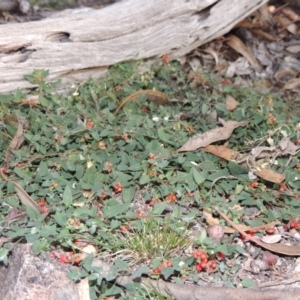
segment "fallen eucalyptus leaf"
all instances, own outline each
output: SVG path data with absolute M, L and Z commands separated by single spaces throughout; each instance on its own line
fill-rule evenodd
M 127 97 L 122 101 L 118 107 L 115 112 L 115 115 L 117 115 L 119 111 L 126 103 L 131 102 L 138 100 L 140 96 L 147 95 L 148 95 L 148 100 L 158 105 L 165 105 L 172 102 L 178 102 L 178 100 L 174 99 L 168 100 L 168 96 L 165 94 L 161 92 L 152 90 L 141 90 L 134 93 Z
M 40 213 L 39 207 L 37 204 L 27 193 L 20 185 L 12 181 L 13 184 L 16 190 L 18 196 L 21 202 L 26 206 L 28 206 L 32 208 L 37 212 Z
M 262 72 L 262 68 L 257 60 L 250 50 L 237 36 L 233 35 L 229 35 L 228 37 L 227 44 L 233 49 L 237 52 L 244 56 L 249 62 L 252 66 L 257 72 Z
M 189 139 L 183 146 L 175 152 L 192 151 L 196 150 L 201 147 L 205 147 L 215 142 L 228 139 L 231 135 L 234 129 L 241 126 L 245 126 L 249 123 L 246 121 L 239 122 L 235 121 L 226 121 L 220 118 L 219 117 L 219 121 L 223 127 L 220 127 L 212 129 L 202 134 L 198 134 Z
M 10 143 L 6 152 L 5 161 L 6 164 L 10 164 L 9 163 L 13 155 L 12 150 L 16 150 L 19 149 L 24 141 L 24 137 L 23 133 L 24 129 L 28 129 L 29 125 L 27 120 L 23 117 L 19 117 L 15 115 L 10 115 L 4 119 L 5 121 L 6 122 L 17 128 L 16 134 Z

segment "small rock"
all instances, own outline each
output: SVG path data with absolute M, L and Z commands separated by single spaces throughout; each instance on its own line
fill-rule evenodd
M 209 237 L 211 237 L 213 242 L 215 243 L 222 240 L 222 239 L 224 235 L 224 227 L 220 225 L 212 225 L 214 226 L 209 226 L 207 229 L 207 233 Z

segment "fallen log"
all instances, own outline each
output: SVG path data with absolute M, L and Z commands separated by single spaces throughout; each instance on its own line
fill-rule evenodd
M 199 46 L 228 32 L 236 24 L 264 4 L 268 0 L 241 0 L 237 1 L 227 0 L 176 0 L 178 1 L 168 0 L 163 1 L 157 0 L 142 1 L 138 0 L 124 0 L 99 10 L 88 8 L 67 10 L 55 14 L 48 18 L 38 21 L 23 23 L 6 24 L 0 26 L 0 93 L 8 93 L 17 88 L 30 88 L 35 86 L 24 80 L 24 75 L 29 74 L 35 69 L 48 69 L 50 73 L 49 80 L 56 80 L 61 78 L 71 82 L 81 81 L 89 76 L 102 76 L 109 66 L 125 60 L 136 60 L 159 57 L 165 54 L 169 54 L 171 59 L 177 58 L 191 51 Z

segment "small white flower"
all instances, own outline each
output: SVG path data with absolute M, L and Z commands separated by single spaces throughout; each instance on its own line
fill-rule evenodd
M 72 94 L 74 96 L 78 96 L 79 94 L 77 91 Z
M 192 161 L 190 163 L 195 166 L 199 166 L 198 165 L 196 162 Z
M 32 234 L 36 234 L 38 231 L 36 227 L 35 227 L 31 228 L 30 234 L 31 233 Z
M 274 146 L 274 140 L 272 138 L 268 138 L 267 141 L 268 142 L 270 146 Z
M 164 117 L 164 120 L 167 121 L 169 120 L 170 116 L 168 116 L 168 115 Z
M 151 119 L 155 122 L 157 122 L 161 119 L 159 117 L 155 116 Z
M 254 180 L 258 178 L 257 177 L 253 172 L 254 171 L 249 171 L 248 174 L 248 176 L 250 180 Z
M 180 261 L 178 265 L 181 267 L 183 267 L 185 264 L 185 262 L 181 261 Z
M 293 178 L 296 180 L 294 181 L 298 180 L 298 177 Z

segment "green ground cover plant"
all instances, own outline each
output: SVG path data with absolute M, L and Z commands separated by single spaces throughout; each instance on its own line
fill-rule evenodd
M 50 253 L 61 262 L 73 265 L 68 276 L 74 280 L 89 277 L 92 299 L 111 296 L 126 299 L 166 299 L 156 291 L 144 289 L 139 284 L 125 288 L 118 285 L 115 279 L 123 273 L 137 278 L 143 276 L 183 284 L 187 281 L 196 283 L 203 277 L 208 283 L 224 282 L 226 286 L 253 286 L 253 281 L 239 279 L 233 276 L 239 270 L 245 249 L 233 242 L 239 233 L 225 234 L 222 240 L 215 241 L 206 233 L 207 219 L 203 211 L 209 211 L 215 219 L 219 217 L 214 208 L 219 208 L 236 223 L 256 227 L 276 221 L 286 225 L 300 215 L 299 191 L 300 185 L 298 153 L 288 163 L 289 155 L 278 157 L 271 169 L 285 175 L 284 183 L 278 184 L 259 179 L 250 179 L 248 171 L 233 161 L 228 161 L 201 150 L 179 153 L 175 152 L 191 137 L 217 127 L 218 117 L 227 120 L 248 121 L 248 126 L 236 128 L 227 142 L 230 149 L 245 153 L 258 146 L 269 146 L 270 138 L 276 145 L 285 135 L 297 145 L 299 137 L 299 105 L 287 95 L 275 94 L 255 83 L 250 88 L 200 70 L 194 71 L 176 61 L 147 69 L 143 63 L 127 62 L 110 67 L 108 76 L 102 80 L 88 79 L 65 94 L 56 92 L 57 83 L 47 82 L 48 71 L 37 70 L 25 78 L 39 87 L 29 95 L 18 89 L 11 95 L 0 95 L 1 133 L 0 149 L 3 157 L 2 177 L 0 183 L 0 233 L 5 240 L 0 249 L 0 261 L 9 264 L 8 254 L 15 242 L 32 243 L 35 253 L 46 256 Z M 164 93 L 170 101 L 164 106 L 149 100 L 149 95 L 143 94 L 134 101 L 129 101 L 115 114 L 123 99 L 140 90 L 152 90 Z M 11 142 L 19 130 L 15 118 L 27 121 L 22 134 L 24 141 L 19 149 L 10 149 Z M 100 269 L 92 264 L 93 256 L 113 266 L 108 276 L 103 276 Z M 16 182 L 37 205 L 30 207 L 16 192 Z M 81 244 L 93 245 L 97 253 L 81 258 Z M 235 110 L 227 110 L 225 99 L 228 95 L 235 98 L 239 104 Z M 220 225 L 229 225 L 220 217 Z M 256 212 L 249 217 L 250 208 Z

